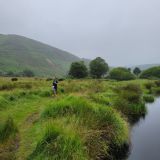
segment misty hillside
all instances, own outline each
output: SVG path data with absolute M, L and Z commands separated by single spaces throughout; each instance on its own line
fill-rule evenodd
M 148 64 L 140 65 L 132 66 L 129 68 L 134 69 L 136 67 L 140 68 L 141 70 L 145 70 L 152 67 L 159 66 L 160 66 L 160 62 L 158 65 L 158 63 L 156 64 Z
M 65 75 L 67 72 L 71 63 L 72 62 L 81 60 L 80 58 L 69 53 L 61 50 L 42 43 L 28 38 L 16 35 L 4 35 L 0 34 L 0 72 L 3 73 L 11 71 L 16 73 L 17 72 L 21 72 L 26 69 L 32 70 L 36 76 L 52 76 L 56 75 L 57 76 Z

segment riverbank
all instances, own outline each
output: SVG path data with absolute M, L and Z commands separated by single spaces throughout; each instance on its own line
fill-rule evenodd
M 120 82 L 101 80 L 67 80 L 59 82 L 59 94 L 55 97 L 52 96 L 51 87 L 52 82 L 44 79 L 23 78 L 19 78 L 18 81 L 13 82 L 8 78 L 0 78 L 0 122 L 1 141 L 0 148 L 0 159 L 8 158 L 15 156 L 15 158 L 20 160 L 27 159 L 43 159 L 47 158 L 54 159 L 72 159 L 76 160 L 87 159 L 102 159 L 106 158 L 111 159 L 114 155 L 119 158 L 123 151 L 128 149 L 129 137 L 129 126 L 142 116 L 148 113 L 144 104 L 144 99 L 146 102 L 148 97 L 159 93 L 159 84 L 157 81 L 141 80 L 137 80 L 124 82 Z
M 143 159 L 147 160 L 154 159 L 159 159 L 160 155 L 159 151 L 160 143 L 160 142 L 157 137 L 159 136 L 160 130 L 159 124 L 160 106 L 160 97 L 157 97 L 154 103 L 149 103 L 146 105 L 147 107 L 148 112 L 145 118 L 140 119 L 139 122 L 134 125 L 132 129 L 131 140 L 132 144 L 131 145 L 131 152 L 129 156 L 128 160 L 138 160 Z

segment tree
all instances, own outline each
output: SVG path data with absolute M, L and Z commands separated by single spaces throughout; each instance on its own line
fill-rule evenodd
M 140 68 L 136 67 L 133 71 L 134 74 L 138 76 L 141 72 Z
M 90 73 L 92 77 L 96 78 L 100 78 L 106 74 L 107 74 L 108 70 L 109 70 L 109 66 L 108 65 L 105 61 L 105 60 L 100 57 L 97 57 L 97 58 L 91 61 L 89 67 L 90 65 Z
M 120 80 L 130 80 L 135 79 L 134 75 L 126 68 L 120 67 L 119 67 L 112 69 L 110 72 L 110 77 L 111 79 Z
M 156 66 L 158 67 L 153 67 L 145 70 L 141 73 L 140 78 L 146 78 L 153 79 L 151 78 L 155 79 L 159 79 L 160 77 L 160 66 Z
M 27 69 L 23 71 L 22 75 L 26 77 L 33 77 L 34 75 L 33 71 L 32 71 L 28 69 Z
M 71 76 L 74 78 L 83 78 L 88 76 L 88 70 L 83 61 L 79 61 L 81 62 L 73 62 L 70 67 L 69 74 Z

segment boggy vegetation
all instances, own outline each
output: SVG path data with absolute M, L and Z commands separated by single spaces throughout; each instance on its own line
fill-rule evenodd
M 145 107 L 144 102 L 156 95 L 159 88 L 159 81 L 143 80 L 136 80 L 125 82 L 118 82 L 102 80 L 94 80 L 90 79 L 86 80 L 65 80 L 59 83 L 59 92 L 57 97 L 53 97 L 51 91 L 51 82 L 44 79 L 29 79 L 19 78 L 16 82 L 6 78 L 2 78 L 0 85 L 1 90 L 0 95 L 0 158 L 11 159 L 14 154 L 15 159 L 41 160 L 43 159 L 58 160 L 67 159 L 65 160 L 102 159 L 114 160 L 120 159 L 124 156 L 123 153 L 128 149 L 129 139 L 129 125 L 138 117 L 143 116 L 147 112 Z M 3 88 L 2 85 L 4 86 L 10 85 L 15 87 L 9 87 Z M 6 146 L 12 146 L 12 149 L 6 148 Z M 26 88 L 26 84 L 32 86 Z M 13 118 L 7 118 L 10 114 Z M 8 151 L 12 150 L 12 154 Z

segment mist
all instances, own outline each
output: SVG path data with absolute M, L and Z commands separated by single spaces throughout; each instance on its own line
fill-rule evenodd
M 0 0 L 0 34 L 14 34 L 26 36 L 43 42 L 53 46 L 70 52 L 80 57 L 92 59 L 98 56 L 100 56 L 106 60 L 110 65 L 119 66 L 142 64 L 160 63 L 160 19 L 160 0 L 136 0 L 132 1 L 124 0 L 119 1 L 117 0 L 54 0 Z

